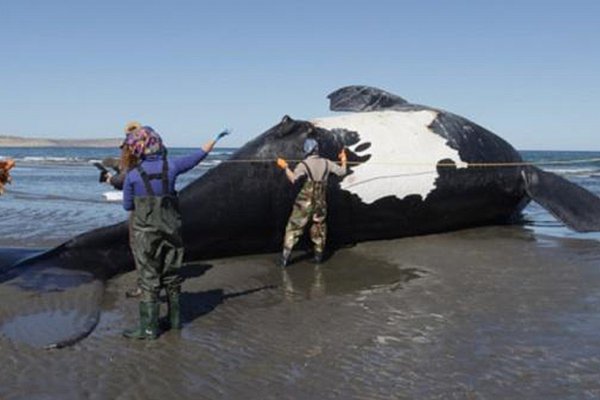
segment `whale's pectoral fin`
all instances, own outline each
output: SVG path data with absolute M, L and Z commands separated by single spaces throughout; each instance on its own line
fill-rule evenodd
M 409 104 L 406 100 L 401 97 L 377 88 L 366 86 L 347 86 L 333 92 L 327 96 L 330 101 L 330 110 L 335 111 L 353 111 L 357 112 L 364 111 L 371 111 L 391 109 L 395 107 Z
M 0 321 L 0 343 L 7 340 L 16 344 L 20 343 L 39 348 L 62 348 L 75 344 L 87 337 L 95 328 L 100 320 L 102 295 L 104 290 L 104 285 L 97 280 L 74 288 L 50 292 L 40 292 L 22 289 L 12 285 L 3 285 L 1 298 L 3 302 Z
M 0 250 L 0 305 L 0 344 L 3 339 L 27 344 L 34 347 L 59 348 L 74 344 L 86 337 L 95 329 L 100 317 L 100 307 L 104 290 L 104 283 L 88 271 L 69 268 L 61 258 L 54 255 L 52 251 L 44 253 L 24 250 Z
M 600 198 L 587 190 L 555 174 L 547 172 L 535 167 L 528 167 L 522 170 L 522 174 L 525 181 L 525 187 L 528 195 L 571 229 L 580 232 L 600 231 Z
M 75 271 L 62 271 L 57 268 L 49 268 L 37 271 L 24 267 L 24 271 L 10 281 L 0 285 L 0 302 L 5 305 L 0 313 L 0 337 L 35 347 L 46 348 L 60 348 L 72 345 L 87 337 L 95 328 L 100 318 L 100 306 L 105 285 L 100 281 L 92 279 Z

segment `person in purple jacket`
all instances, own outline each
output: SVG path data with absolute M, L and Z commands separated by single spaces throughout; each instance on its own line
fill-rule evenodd
M 160 136 L 150 127 L 144 126 L 127 135 L 126 145 L 141 161 L 138 165 L 127 173 L 123 188 L 123 207 L 132 214 L 131 219 L 132 251 L 139 274 L 139 285 L 142 291 L 139 307 L 139 325 L 122 333 L 128 338 L 153 340 L 158 337 L 159 294 L 162 289 L 166 289 L 168 305 L 168 318 L 172 329 L 181 329 L 180 306 L 179 301 L 181 286 L 183 280 L 179 273 L 184 253 L 183 241 L 181 235 L 181 219 L 175 185 L 178 176 L 190 170 L 204 159 L 219 140 L 230 133 L 226 129 L 200 149 L 187 156 L 174 158 L 167 157 L 167 151 Z

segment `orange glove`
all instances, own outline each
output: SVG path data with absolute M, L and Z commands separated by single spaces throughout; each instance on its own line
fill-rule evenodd
M 281 158 L 277 158 L 276 163 L 278 167 L 285 170 L 287 167 L 288 169 L 288 164 L 285 160 Z
M 339 160 L 342 162 L 346 162 L 347 160 L 347 158 L 346 153 L 344 148 L 343 148 L 338 155 Z

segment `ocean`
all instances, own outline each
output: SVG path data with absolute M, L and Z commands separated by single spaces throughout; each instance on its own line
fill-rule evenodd
M 11 172 L 13 183 L 7 186 L 6 193 L 0 199 L 4 217 L 0 220 L 0 247 L 36 248 L 53 246 L 77 234 L 96 228 L 124 220 L 127 216 L 120 203 L 106 201 L 103 194 L 112 191 L 110 185 L 98 183 L 99 171 L 93 164 L 109 157 L 119 157 L 119 149 L 109 148 L 6 148 L 0 149 L 0 158 L 13 158 L 16 162 L 16 166 Z M 215 148 L 200 165 L 178 179 L 177 188 L 179 190 L 211 168 L 231 156 L 235 150 L 231 148 Z M 186 148 L 171 148 L 168 153 L 174 157 L 191 153 L 194 149 Z
M 118 150 L 113 148 L 6 148 L 0 149 L 0 158 L 14 158 L 18 165 L 12 170 L 13 184 L 8 186 L 6 193 L 0 200 L 4 218 L 0 219 L 0 247 L 45 247 L 55 245 L 75 235 L 94 228 L 122 221 L 127 215 L 118 202 L 107 202 L 102 194 L 112 190 L 109 186 L 98 182 L 99 171 L 92 164 L 107 157 L 119 157 Z M 545 170 L 556 173 L 600 195 L 600 152 L 568 151 L 521 151 L 524 160 L 537 164 Z M 600 234 L 589 233 L 579 234 L 568 229 L 540 206 L 533 202 L 524 211 L 525 226 L 543 234 L 573 238 L 600 238 Z M 179 178 L 177 188 L 181 189 L 207 171 L 232 155 L 236 148 L 217 148 L 195 169 Z M 171 148 L 170 155 L 175 156 L 188 154 L 193 150 L 189 148 Z
M 524 160 L 535 164 L 542 169 L 559 175 L 587 189 L 600 197 L 600 152 L 590 151 L 520 151 Z M 532 200 L 524 211 L 525 226 L 532 229 L 535 233 L 557 237 L 600 240 L 600 233 L 578 233 L 569 229 L 539 205 Z

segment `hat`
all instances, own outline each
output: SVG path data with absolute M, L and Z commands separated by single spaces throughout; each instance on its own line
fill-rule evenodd
M 163 149 L 163 144 L 160 135 L 149 126 L 143 126 L 138 129 L 128 133 L 125 142 L 135 157 L 140 157 L 147 156 L 161 152 Z
M 132 132 L 141 128 L 142 128 L 142 124 L 137 121 L 129 121 L 125 126 L 124 130 L 125 134 Z
M 305 156 L 317 151 L 318 151 L 318 143 L 315 139 L 311 138 L 307 138 L 304 143 L 303 148 Z

